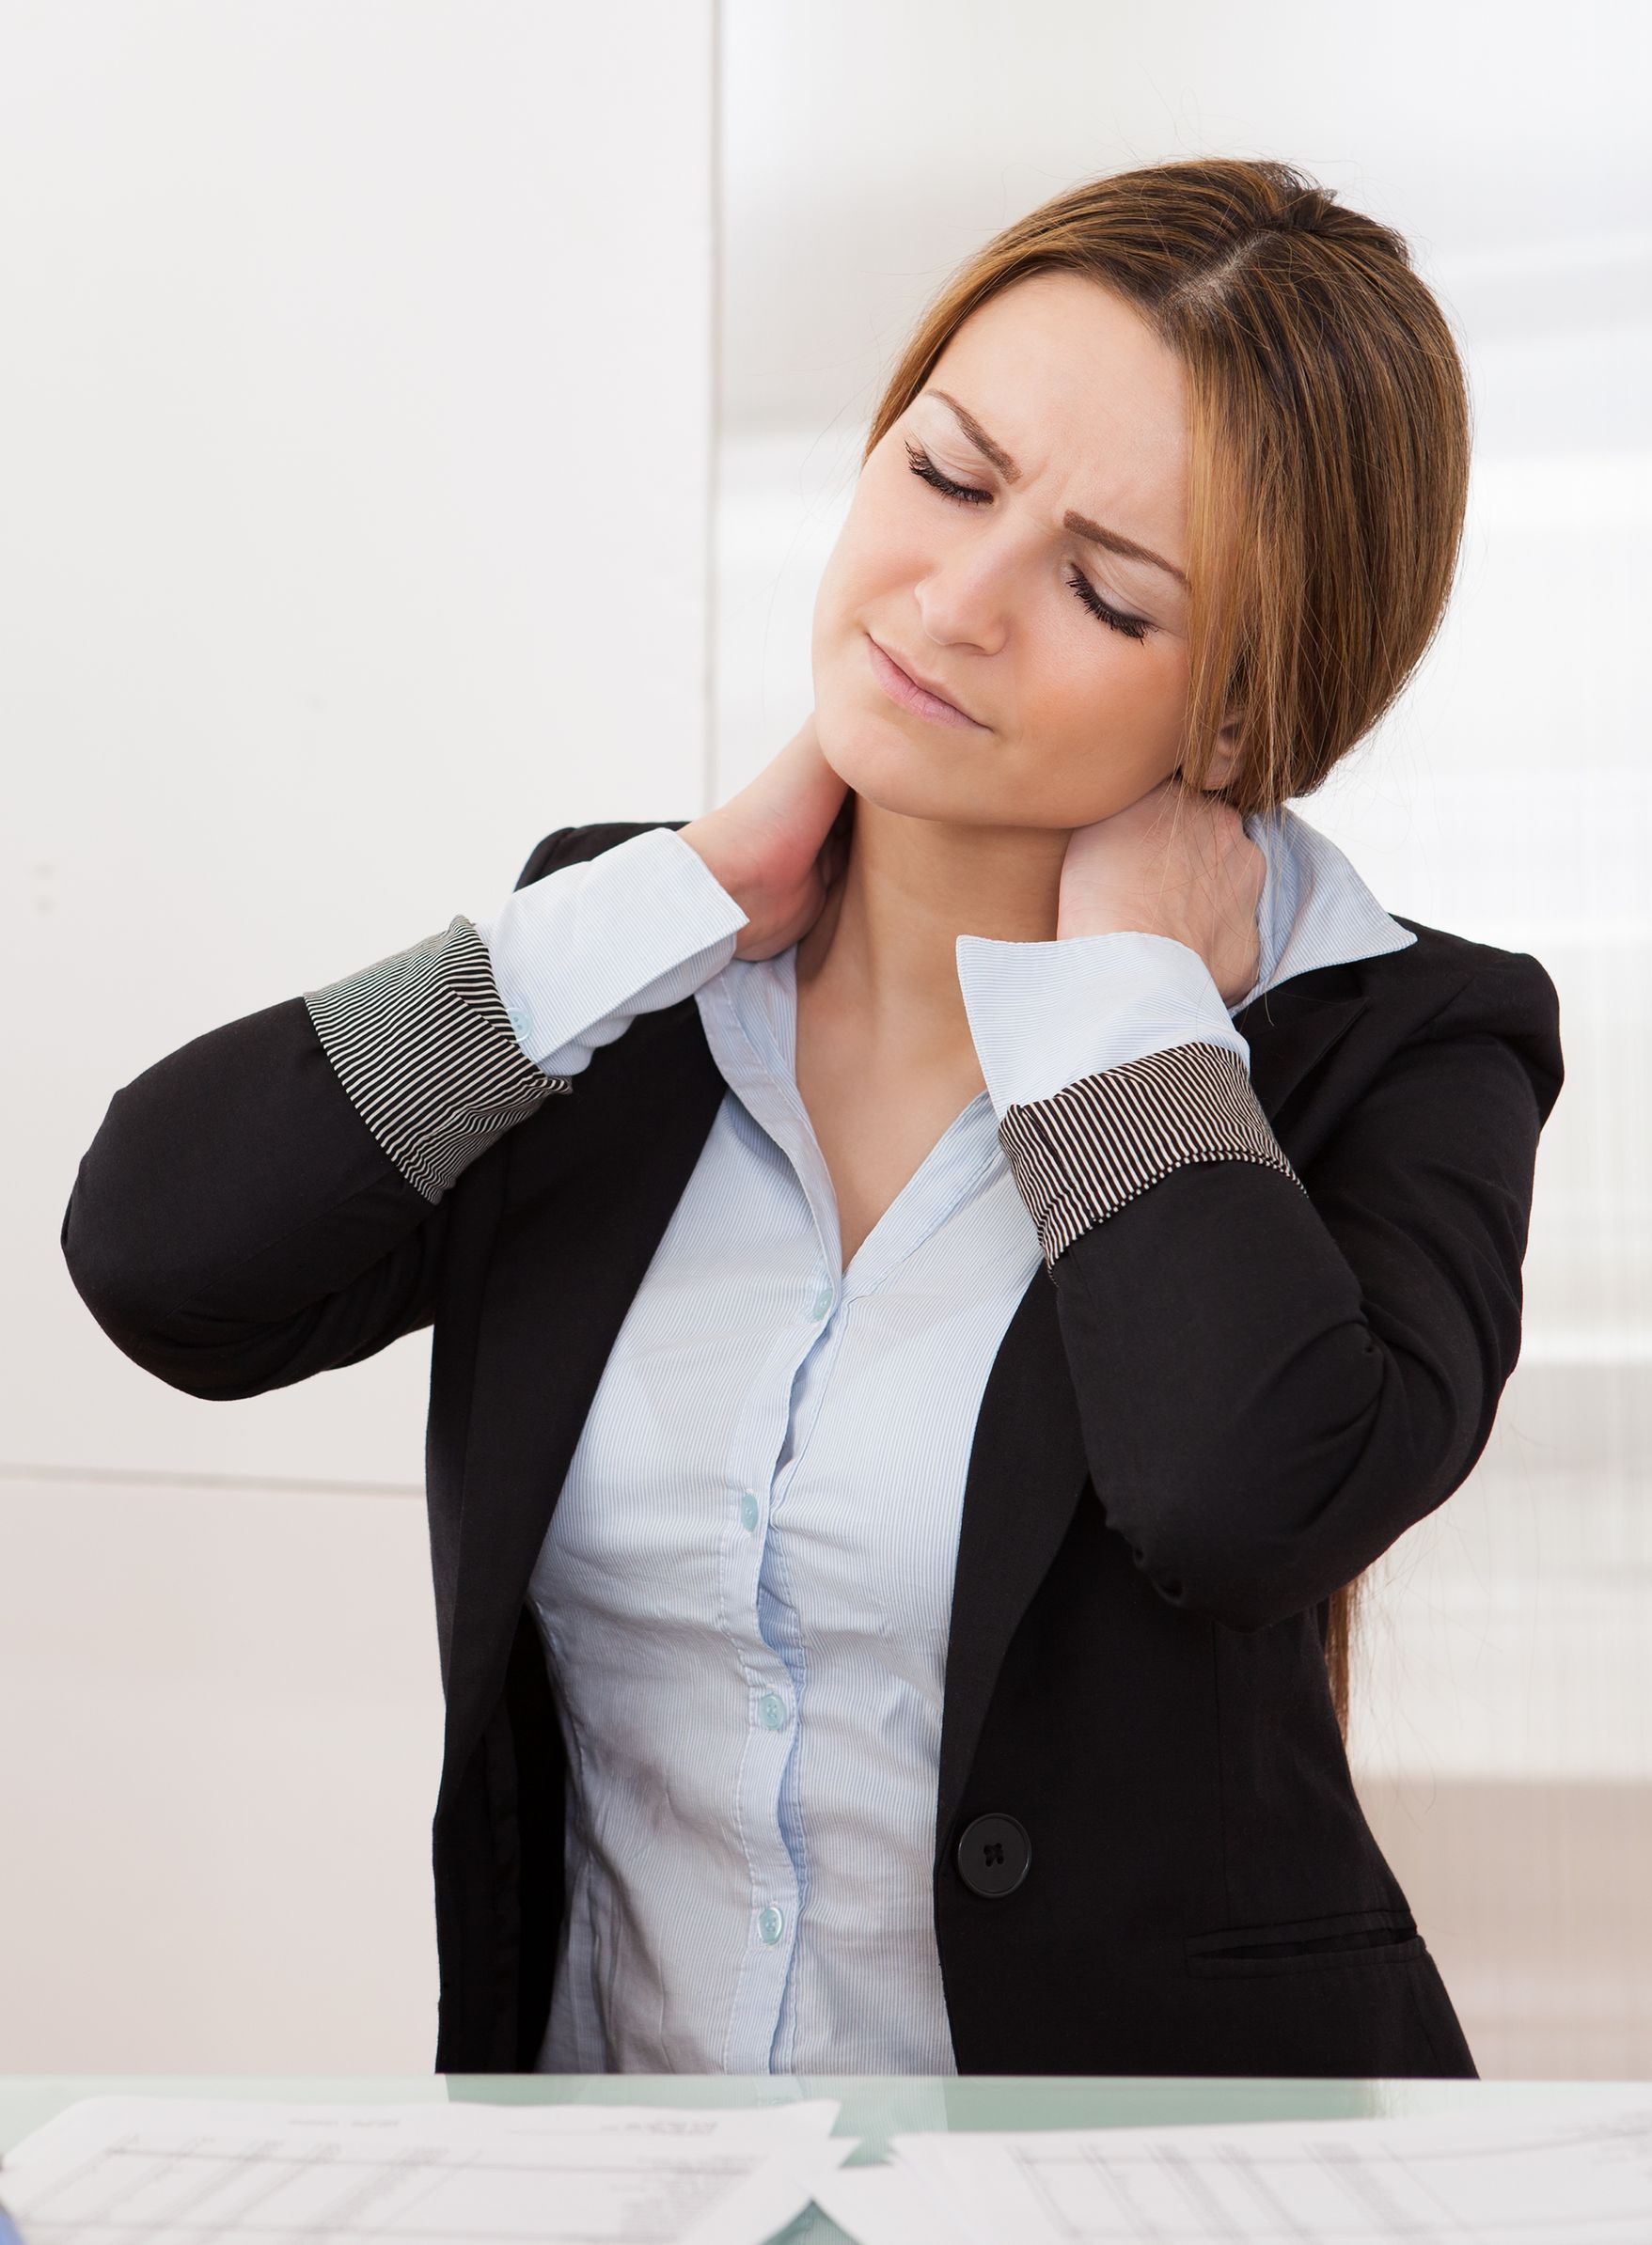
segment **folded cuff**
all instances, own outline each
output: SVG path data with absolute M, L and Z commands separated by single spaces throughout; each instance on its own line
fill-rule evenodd
M 590 1065 L 595 1051 L 621 1037 L 637 1014 L 675 1005 L 722 970 L 733 956 L 747 916 L 680 832 L 661 825 L 644 830 L 589 859 L 574 859 L 512 892 L 491 918 L 475 923 L 490 957 L 497 989 L 524 1052 L 549 1076 L 575 1076 Z
M 1078 1079 L 1164 1050 L 1194 1043 L 1229 1045 L 1249 1064 L 1249 1043 L 1235 1027 L 1207 965 L 1199 952 L 1176 939 L 1144 932 L 1124 931 L 1041 942 L 1021 942 L 961 935 L 954 940 L 958 973 L 974 1044 L 994 1108 L 1000 1121 L 1010 1106 L 1042 1100 Z
M 302 994 L 321 1043 L 345 1091 L 392 1164 L 433 1203 L 500 1134 L 529 1116 L 551 1094 L 572 1091 L 571 1078 L 547 1075 L 525 1055 L 499 994 L 486 947 L 470 918 L 459 914 L 442 931 L 347 978 Z
M 1228 1047 L 1192 1042 L 1076 1079 L 1046 1099 L 1010 1105 L 999 1121 L 999 1137 L 1036 1228 L 1047 1267 L 1073 1240 L 1181 1166 L 1217 1160 L 1243 1160 L 1272 1167 L 1302 1188 L 1254 1093 L 1244 1059 Z

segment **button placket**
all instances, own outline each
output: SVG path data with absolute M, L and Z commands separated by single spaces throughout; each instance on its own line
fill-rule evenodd
M 741 1757 L 736 1810 L 747 1846 L 749 1908 L 746 1966 L 740 1974 L 727 2047 L 732 2070 L 767 2070 L 783 2009 L 802 1886 L 782 1801 L 798 1720 L 798 1680 L 765 1631 L 763 1585 L 776 1551 L 771 1531 L 785 1478 L 770 1447 L 771 1430 L 767 1409 L 743 1423 L 730 1459 L 726 1500 L 743 1531 L 724 1542 L 723 1623 L 747 1682 L 747 1748 Z M 817 1282 L 805 1329 L 776 1338 L 780 1349 L 769 1369 L 790 1384 L 831 1335 L 832 1285 Z M 794 1427 L 793 1447 L 803 1438 Z
M 762 1612 L 762 1590 L 773 1484 L 765 1444 L 733 1461 L 728 1497 L 744 1531 L 727 1550 L 725 1622 L 747 1679 L 747 1749 L 740 1757 L 737 1813 L 747 1842 L 749 1888 L 747 1951 L 732 2014 L 728 2050 L 733 2070 L 767 2070 L 790 1968 L 791 1936 L 795 1915 L 796 1871 L 780 1819 L 779 1798 L 792 1745 L 795 1709 L 783 1661 L 765 1635 Z

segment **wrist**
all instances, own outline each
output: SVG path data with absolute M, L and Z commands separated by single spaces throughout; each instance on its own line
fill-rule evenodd
M 728 851 L 720 845 L 715 829 L 705 818 L 690 821 L 678 830 L 678 838 L 695 851 L 719 886 L 749 917 L 751 910 L 747 896 L 741 892 L 749 886 L 734 865 Z
M 747 926 L 739 931 L 735 956 L 745 956 L 754 945 L 764 941 L 763 918 L 758 907 L 755 886 L 746 871 L 736 863 L 707 817 L 691 821 L 677 830 L 678 838 L 693 849 L 720 888 L 747 917 Z
M 1058 910 L 1056 940 L 1103 934 L 1134 934 L 1166 936 L 1169 931 L 1148 924 L 1145 916 L 1131 924 L 1116 912 L 1104 909 L 1086 909 L 1079 905 Z

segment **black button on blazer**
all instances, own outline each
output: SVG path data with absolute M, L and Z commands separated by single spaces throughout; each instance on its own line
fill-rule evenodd
M 945 1685 L 934 1863 L 936 1932 L 957 2065 L 964 2073 L 1469 2076 L 1476 2069 L 1440 1974 L 1358 1803 L 1333 1711 L 1322 1645 L 1328 1598 L 1460 1484 L 1483 1451 L 1520 1342 L 1521 1277 L 1538 1136 L 1563 1084 L 1556 991 L 1538 961 L 1402 919 L 1420 940 L 1401 951 L 1298 975 L 1244 1010 L 1254 1126 L 1278 1158 L 1195 1158 L 1073 1217 L 1010 1322 L 983 1397 L 967 1475 Z M 403 954 L 198 1036 L 118 1091 L 79 1170 L 61 1230 L 71 1277 L 99 1325 L 132 1359 L 185 1393 L 235 1401 L 360 1361 L 407 1333 L 433 1327 L 426 1484 L 447 1728 L 433 1847 L 440 1970 L 437 2071 L 532 2070 L 543 2042 L 562 1909 L 563 1757 L 527 1584 L 610 1348 L 725 1096 L 692 999 L 639 1017 L 571 1084 L 543 1077 L 518 1049 L 474 930 L 464 918 Z M 535 848 L 517 887 L 645 830 L 612 823 L 559 831 Z

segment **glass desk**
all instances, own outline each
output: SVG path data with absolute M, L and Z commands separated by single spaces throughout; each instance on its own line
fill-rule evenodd
M 807 2097 L 836 2098 L 842 2107 L 834 2132 L 861 2139 L 850 2165 L 879 2159 L 890 2134 L 927 2130 L 1070 2127 L 1295 2118 L 1377 2117 L 1441 2111 L 1584 2110 L 1646 2092 L 1644 2082 L 1311 2080 L 1179 2077 L 581 2076 L 533 2075 L 281 2077 L 134 2075 L 39 2076 L 0 2076 L 0 2156 L 71 2102 L 92 2096 L 131 2095 L 269 2099 L 277 2101 L 573 2103 L 719 2108 L 777 2105 Z M 783 2232 L 787 2245 L 841 2245 L 845 2234 L 816 2208 Z

